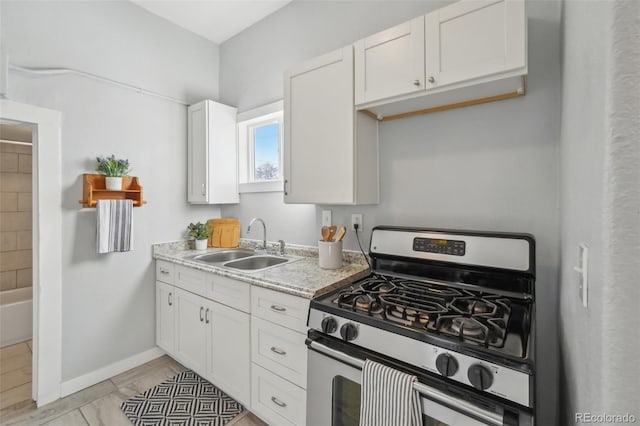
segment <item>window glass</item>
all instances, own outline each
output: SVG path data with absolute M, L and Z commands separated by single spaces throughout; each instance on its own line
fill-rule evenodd
M 255 127 L 253 129 L 253 140 L 252 140 L 254 157 L 253 166 L 253 181 L 260 181 L 277 180 L 281 178 L 280 167 L 280 124 L 276 122 L 271 124 Z

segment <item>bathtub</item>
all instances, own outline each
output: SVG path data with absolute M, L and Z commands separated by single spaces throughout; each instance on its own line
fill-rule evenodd
M 0 292 L 0 347 L 32 339 L 32 287 L 28 287 Z

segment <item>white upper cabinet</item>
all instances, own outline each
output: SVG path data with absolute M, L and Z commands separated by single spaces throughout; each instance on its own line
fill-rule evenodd
M 493 0 L 491 1 L 461 1 L 426 15 L 426 72 L 428 83 L 432 80 L 431 87 L 440 87 L 515 70 L 526 71 L 526 21 L 524 0 Z
M 365 109 L 382 120 L 469 105 L 524 95 L 524 77 L 527 73 L 526 14 L 524 0 L 462 0 L 448 6 L 389 29 L 355 43 L 356 58 L 355 77 L 356 96 L 355 102 L 358 109 Z
M 350 46 L 313 59 L 284 73 L 284 202 L 289 203 L 345 204 L 374 204 L 379 202 L 378 163 L 378 125 L 376 120 L 362 113 L 356 113 L 354 106 L 353 47 Z
M 188 202 L 194 204 L 216 204 L 239 203 L 237 160 L 236 131 L 236 123 L 237 109 L 229 106 L 214 102 L 210 100 L 206 100 L 188 107 Z
M 425 26 L 424 15 L 412 20 L 358 41 L 354 44 L 355 52 L 355 104 L 362 104 L 395 96 L 425 91 Z

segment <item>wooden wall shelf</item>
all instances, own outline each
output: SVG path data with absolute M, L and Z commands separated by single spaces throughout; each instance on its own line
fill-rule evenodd
M 112 200 L 125 199 L 132 199 L 134 207 L 140 207 L 147 203 L 142 197 L 142 186 L 140 185 L 137 177 L 123 176 L 123 190 L 106 190 L 105 176 L 100 174 L 83 174 L 83 199 L 78 202 L 85 207 L 96 207 L 97 200 L 106 199 Z

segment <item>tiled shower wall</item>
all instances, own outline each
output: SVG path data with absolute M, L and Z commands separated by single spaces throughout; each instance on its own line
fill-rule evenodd
M 32 150 L 31 146 L 18 145 L 0 142 L 0 291 L 32 286 Z

